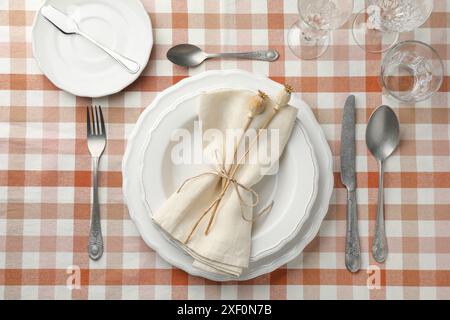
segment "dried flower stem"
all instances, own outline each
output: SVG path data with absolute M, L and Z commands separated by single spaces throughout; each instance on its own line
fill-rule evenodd
M 246 133 L 255 117 L 260 114 L 264 111 L 264 100 L 268 98 L 267 94 L 259 90 L 258 89 L 258 94 L 250 98 L 248 108 L 249 108 L 249 112 L 241 134 L 237 142 L 234 146 L 232 163 L 227 173 L 228 174 L 232 171 L 235 164 L 236 157 L 239 145 L 240 145 Z M 211 216 L 206 229 L 205 230 L 205 234 L 208 234 L 213 223 L 217 210 L 222 198 L 229 186 L 231 180 L 226 180 L 226 181 L 218 198 L 219 200 L 214 202 L 213 206 L 209 208 L 212 212 Z
M 247 156 L 251 148 L 257 141 L 262 131 L 268 127 L 281 108 L 286 106 L 289 102 L 290 98 L 290 95 L 293 90 L 291 86 L 285 84 L 284 90 L 277 96 L 277 100 L 275 104 L 272 109 L 272 113 L 264 123 L 258 130 L 256 137 L 252 141 L 246 151 L 239 160 L 237 164 L 231 174 L 231 178 L 234 178 L 236 173 L 240 166 L 240 162 Z
M 262 91 L 258 90 L 258 95 L 252 97 L 249 102 L 249 112 L 247 116 L 247 120 L 244 126 L 241 134 L 238 140 L 237 144 L 235 144 L 233 154 L 233 161 L 228 173 L 230 172 L 232 168 L 235 164 L 236 157 L 239 145 L 241 144 L 241 142 L 250 126 L 255 116 L 261 114 L 264 110 L 264 100 L 269 97 Z
M 222 169 L 215 173 L 208 172 L 191 178 L 184 182 L 177 192 L 179 192 L 183 185 L 190 180 L 194 179 L 206 174 L 214 174 L 219 176 L 226 180 L 226 182 L 222 189 L 220 194 L 201 215 L 194 225 L 185 242 L 188 243 L 203 218 L 212 210 L 212 213 L 205 231 L 205 235 L 208 234 L 216 216 L 218 207 L 222 199 L 230 184 L 234 185 L 240 201 L 243 202 L 238 188 L 241 187 L 255 195 L 257 199 L 255 203 L 248 204 L 253 207 L 257 205 L 259 198 L 257 193 L 252 189 L 240 184 L 234 178 L 240 166 L 240 162 L 246 157 L 249 152 L 251 147 L 256 143 L 263 129 L 266 129 L 270 124 L 273 119 L 278 113 L 281 108 L 287 105 L 290 99 L 290 95 L 292 91 L 292 87 L 285 85 L 284 90 L 278 94 L 271 114 L 261 127 L 259 128 L 256 136 L 251 143 L 244 154 L 237 163 L 234 163 L 237 153 L 238 148 L 244 136 L 255 116 L 263 112 L 263 100 L 267 98 L 267 95 L 260 91 L 257 96 L 255 96 L 250 100 L 249 113 L 244 126 L 243 131 L 233 152 L 233 162 L 229 170 L 226 170 L 224 164 L 222 164 Z M 272 203 L 260 212 L 258 216 L 266 212 L 270 211 L 273 205 L 273 200 Z M 243 218 L 247 221 L 253 221 L 254 217 L 249 220 L 243 215 Z M 241 213 L 243 213 L 241 207 Z
M 235 165 L 230 167 L 229 175 L 231 179 L 226 181 L 221 193 L 220 198 L 221 199 L 227 190 L 229 186 L 232 179 L 234 179 L 238 170 L 241 166 L 240 167 L 240 162 L 247 156 L 252 146 L 257 142 L 262 131 L 268 127 L 281 108 L 286 106 L 289 102 L 291 93 L 292 93 L 293 89 L 290 85 L 285 85 L 282 91 L 277 95 L 276 99 L 275 104 L 272 109 L 272 113 L 264 123 L 258 130 L 256 137 L 252 141 L 242 157 L 237 161 Z M 220 203 L 220 199 L 215 205 L 205 233 L 207 235 L 214 220 L 218 206 Z M 243 138 L 245 132 L 248 128 L 248 125 L 238 142 Z M 236 155 L 237 146 L 234 153 L 233 162 Z M 271 203 L 270 207 L 273 205 Z

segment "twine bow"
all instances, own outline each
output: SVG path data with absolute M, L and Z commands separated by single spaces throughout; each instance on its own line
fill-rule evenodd
M 258 205 L 260 198 L 258 193 L 253 189 L 241 183 L 234 178 L 232 174 L 228 173 L 223 162 L 219 164 L 216 171 L 208 171 L 186 179 L 180 186 L 177 191 L 178 194 L 186 184 L 192 181 L 207 175 L 213 175 L 217 176 L 233 185 L 239 200 L 241 216 L 245 221 L 250 222 L 254 221 L 264 214 L 269 212 L 273 208 L 274 201 L 273 201 L 256 215 L 250 218 L 246 217 L 243 210 L 243 206 L 254 208 Z M 219 195 L 201 215 L 194 225 L 184 243 L 188 243 L 201 221 L 223 198 L 227 190 L 227 186 L 223 186 Z M 218 210 L 213 210 L 208 222 L 207 228 L 205 230 L 205 235 L 209 234 L 213 222 L 217 214 Z M 245 201 L 242 197 L 240 189 L 250 193 L 252 197 L 252 202 L 250 203 Z M 217 157 L 217 149 L 216 151 L 216 159 Z

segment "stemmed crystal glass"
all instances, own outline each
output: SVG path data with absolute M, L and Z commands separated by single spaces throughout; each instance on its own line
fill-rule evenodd
M 296 56 L 302 59 L 315 59 L 325 52 L 329 43 L 329 34 L 331 30 L 339 29 L 348 19 L 352 13 L 353 9 L 353 0 L 298 0 L 299 21 L 298 19 L 289 30 L 287 37 L 289 47 Z
M 383 52 L 390 48 L 398 41 L 399 33 L 411 31 L 417 28 L 425 22 L 431 14 L 433 7 L 433 0 L 368 0 L 368 6 L 356 15 L 352 27 L 353 38 L 359 46 L 368 52 Z

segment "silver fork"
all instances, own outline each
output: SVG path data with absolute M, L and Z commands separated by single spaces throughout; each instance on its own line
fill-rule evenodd
M 92 179 L 93 197 L 91 217 L 91 223 L 88 246 L 89 257 L 93 260 L 97 260 L 103 255 L 103 242 L 101 229 L 100 216 L 98 197 L 98 190 L 97 171 L 100 158 L 106 146 L 106 133 L 103 115 L 100 106 L 87 107 L 87 140 L 88 148 L 91 154 L 92 160 Z

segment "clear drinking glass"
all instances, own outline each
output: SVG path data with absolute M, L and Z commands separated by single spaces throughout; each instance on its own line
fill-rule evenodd
M 443 63 L 437 52 L 431 47 L 423 42 L 410 40 L 398 43 L 388 51 L 382 61 L 381 70 L 381 80 L 383 88 L 391 95 L 400 101 L 409 102 L 415 102 L 424 100 L 432 96 L 441 86 L 443 81 L 444 67 Z
M 425 22 L 431 14 L 433 7 L 433 0 L 369 0 L 366 8 L 358 13 L 355 17 L 352 28 L 353 37 L 357 44 L 366 51 L 376 53 L 385 51 L 394 45 L 397 41 L 400 32 L 406 32 L 414 30 Z
M 315 59 L 325 52 L 328 46 L 329 40 L 329 32 L 342 26 L 348 19 L 352 13 L 353 9 L 353 0 L 298 0 L 299 18 L 289 30 L 287 38 L 290 49 L 296 56 L 302 59 Z

